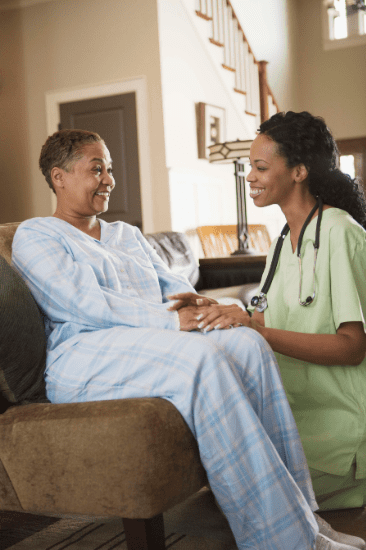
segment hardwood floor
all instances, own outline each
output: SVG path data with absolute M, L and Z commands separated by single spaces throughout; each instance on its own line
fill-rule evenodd
M 361 537 L 366 540 L 366 508 L 355 508 L 351 509 L 320 512 L 316 512 L 336 530 L 345 533 Z
M 0 550 L 5 550 L 10 549 L 15 544 L 37 532 L 47 527 L 58 520 L 58 518 L 50 518 L 23 513 L 0 511 Z M 355 509 L 340 510 L 325 512 L 319 512 L 319 515 L 325 519 L 335 530 L 361 537 L 366 540 L 366 508 L 353 508 Z

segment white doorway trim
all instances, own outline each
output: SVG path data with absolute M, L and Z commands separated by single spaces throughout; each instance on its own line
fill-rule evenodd
M 145 233 L 154 232 L 151 171 L 149 141 L 147 92 L 146 79 L 143 75 L 130 80 L 118 81 L 85 87 L 58 90 L 46 92 L 46 108 L 47 128 L 48 136 L 57 131 L 60 119 L 59 105 L 62 103 L 115 95 L 133 92 L 136 94 L 137 128 L 138 140 L 139 162 L 143 228 Z M 52 193 L 52 204 L 55 209 L 56 206 L 56 199 L 54 193 Z

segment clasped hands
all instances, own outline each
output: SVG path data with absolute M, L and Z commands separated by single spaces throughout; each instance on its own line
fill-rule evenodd
M 221 305 L 214 299 L 194 293 L 182 293 L 168 296 L 168 300 L 177 300 L 168 309 L 168 311 L 177 311 L 179 315 L 180 327 L 180 331 L 191 331 L 196 330 L 206 332 L 216 329 L 227 329 L 242 326 L 251 326 L 251 319 L 248 313 L 239 306 L 235 304 L 227 305 Z

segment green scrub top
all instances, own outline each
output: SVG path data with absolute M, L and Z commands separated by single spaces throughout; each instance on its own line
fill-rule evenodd
M 268 307 L 265 311 L 265 326 L 284 330 L 304 333 L 335 334 L 341 323 L 360 320 L 366 329 L 366 231 L 345 211 L 335 208 L 324 209 L 321 225 L 320 244 L 316 266 L 316 295 L 313 303 L 305 307 L 299 305 L 299 270 L 297 250 L 293 254 L 289 234 L 285 238 L 276 271 L 267 296 Z M 319 366 L 276 353 L 285 389 L 297 424 L 309 467 L 320 471 L 342 476 L 348 472 L 355 458 L 357 466 L 356 479 L 366 478 L 366 359 L 358 366 Z M 304 234 L 301 250 L 302 258 L 302 301 L 313 294 L 313 275 L 316 217 L 308 225 Z M 276 239 L 272 244 L 261 283 L 262 289 L 273 255 Z

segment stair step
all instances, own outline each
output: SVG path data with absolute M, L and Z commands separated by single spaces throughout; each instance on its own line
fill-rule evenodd
M 234 72 L 236 72 L 236 69 L 227 65 L 226 66 L 223 62 L 222 66 L 224 69 Z
M 209 38 L 210 43 L 214 44 L 215 45 L 220 47 L 224 47 L 224 44 L 213 39 L 214 38 Z
M 196 10 L 196 15 L 208 21 L 212 21 L 212 17 L 205 14 L 201 12 Z

